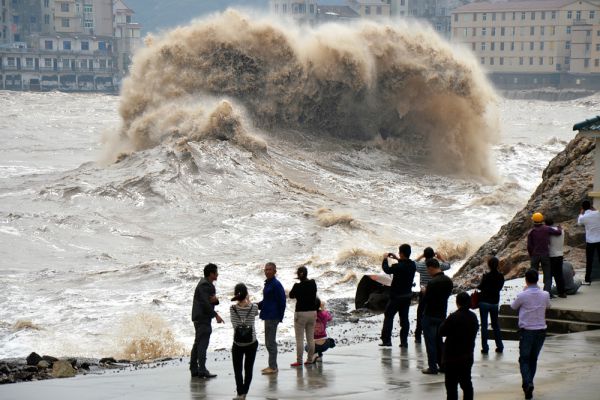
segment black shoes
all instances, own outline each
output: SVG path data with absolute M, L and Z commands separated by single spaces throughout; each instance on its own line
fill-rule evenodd
M 392 343 L 390 342 L 383 342 L 378 345 L 381 347 L 391 347 L 392 345 Z
M 533 397 L 534 386 L 532 385 L 527 386 L 529 387 L 522 389 L 524 390 L 525 398 L 526 399 L 532 399 Z
M 567 298 L 567 295 L 563 293 L 562 294 L 558 294 L 558 297 L 561 298 Z
M 481 352 L 481 354 L 488 354 L 489 352 L 490 351 L 486 349 L 482 349 Z
M 503 348 L 496 348 L 495 351 L 497 353 L 503 353 Z
M 423 368 L 421 372 L 424 374 L 437 375 L 438 373 L 438 371 L 433 370 L 429 368 L 425 368 L 424 370 Z
M 191 377 L 193 378 L 197 378 L 208 379 L 217 377 L 217 375 L 216 374 L 212 374 L 209 372 L 208 372 L 204 374 L 195 373 L 191 373 Z
M 408 348 L 408 343 L 402 343 L 398 346 L 401 348 Z

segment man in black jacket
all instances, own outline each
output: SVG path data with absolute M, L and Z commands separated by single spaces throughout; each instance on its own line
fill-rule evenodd
M 470 296 L 464 292 L 460 292 L 456 298 L 456 303 L 459 309 L 450 315 L 441 325 L 439 332 L 441 337 L 446 337 L 442 359 L 442 364 L 445 370 L 445 383 L 447 395 L 447 400 L 457 400 L 458 396 L 457 385 L 459 384 L 463 391 L 463 400 L 472 400 L 474 395 L 471 377 L 471 370 L 473 363 L 473 354 L 478 328 L 478 321 L 476 315 L 469 310 L 470 302 Z
M 410 327 L 409 318 L 409 311 L 412 295 L 412 290 L 416 267 L 414 261 L 410 260 L 411 248 L 409 244 L 402 244 L 399 248 L 399 258 L 392 253 L 385 253 L 382 266 L 384 272 L 393 276 L 390 292 L 390 297 L 384 313 L 384 321 L 381 336 L 382 343 L 379 346 L 391 346 L 391 337 L 394 318 L 397 312 L 400 317 L 400 347 L 408 347 L 407 340 Z M 388 258 L 393 258 L 399 261 L 389 267 Z
M 424 305 L 423 318 L 422 322 L 428 361 L 428 368 L 421 370 L 425 374 L 437 374 L 441 363 L 441 355 L 442 341 L 438 331 L 440 326 L 446 317 L 447 309 L 447 301 L 452 292 L 453 286 L 452 280 L 442 272 L 438 261 L 434 258 L 426 261 L 427 270 L 432 278 L 427 285 L 423 299 Z
M 216 294 L 216 290 L 213 282 L 217 280 L 218 274 L 217 265 L 210 263 L 204 267 L 204 278 L 200 280 L 195 290 L 193 301 L 192 315 L 195 331 L 195 339 L 191 353 L 190 362 L 191 377 L 212 378 L 217 376 L 209 372 L 206 368 L 206 355 L 212 329 L 211 325 L 212 317 L 216 318 L 217 323 L 224 323 L 223 319 L 215 312 L 214 307 L 219 304 Z

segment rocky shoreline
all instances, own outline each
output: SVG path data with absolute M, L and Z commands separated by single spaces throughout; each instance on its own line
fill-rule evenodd
M 583 227 L 576 225 L 581 202 L 593 188 L 594 155 L 595 142 L 578 133 L 557 156 L 553 158 L 543 172 L 541 182 L 523 209 L 516 213 L 512 220 L 500 228 L 499 232 L 490 239 L 470 257 L 453 277 L 454 285 L 464 290 L 471 289 L 479 284 L 482 274 L 488 270 L 485 264 L 486 256 L 494 252 L 500 260 L 500 270 L 507 279 L 523 276 L 529 265 L 529 258 L 526 248 L 526 237 L 532 226 L 531 215 L 535 212 L 540 212 L 546 216 L 551 216 L 557 224 L 561 225 L 565 231 L 564 258 L 578 268 L 585 266 L 585 232 Z
M 148 362 L 144 361 L 118 360 L 111 357 L 98 359 L 88 358 L 65 357 L 59 358 L 47 355 L 41 356 L 33 351 L 30 355 L 25 358 L 15 358 L 0 360 L 0 384 L 5 384 L 35 381 L 58 378 L 70 378 L 77 375 L 100 374 L 109 371 L 118 372 L 122 370 L 136 370 L 142 368 L 154 368 L 165 365 L 169 362 L 176 359 L 172 358 L 165 358 Z

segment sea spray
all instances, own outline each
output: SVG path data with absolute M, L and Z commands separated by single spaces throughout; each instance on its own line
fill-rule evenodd
M 441 166 L 446 173 L 460 172 L 487 177 L 494 175 L 490 166 L 489 147 L 497 138 L 496 97 L 474 58 L 455 50 L 429 29 L 397 21 L 385 25 L 366 21 L 353 24 L 327 24 L 315 28 L 286 25 L 267 19 L 251 19 L 233 10 L 176 29 L 163 36 L 146 41 L 149 46 L 136 55 L 128 78 L 124 81 L 120 111 L 123 122 L 115 153 L 152 147 L 175 136 L 185 141 L 213 137 L 223 140 L 235 140 L 254 149 L 256 144 L 251 140 L 253 127 L 274 132 L 281 129 L 294 129 L 313 134 L 327 134 L 342 138 L 402 141 L 406 150 L 415 145 L 431 157 L 427 164 Z M 210 116 L 224 101 L 231 107 L 224 125 L 210 123 Z M 217 131 L 233 132 L 218 136 Z

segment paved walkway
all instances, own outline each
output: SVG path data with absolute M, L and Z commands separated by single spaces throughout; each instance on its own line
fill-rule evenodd
M 294 356 L 290 352 L 279 356 L 281 370 L 277 376 L 261 376 L 260 371 L 266 364 L 265 354 L 260 354 L 255 365 L 255 374 L 248 399 L 308 399 L 312 398 L 357 399 L 391 398 L 400 399 L 445 399 L 444 375 L 429 376 L 421 373 L 426 358 L 424 346 L 410 342 L 408 349 L 391 348 L 380 349 L 375 342 L 336 348 L 325 354 L 325 360 L 322 365 L 293 369 L 288 366 Z M 127 372 L 109 372 L 101 375 L 0 386 L 0 400 L 53 399 L 128 399 L 132 400 L 185 399 L 228 399 L 234 396 L 234 379 L 228 354 L 212 354 L 208 366 L 219 377 L 208 381 L 189 378 L 186 360 L 167 366 Z M 600 396 L 600 330 L 559 336 L 548 339 L 542 352 L 536 379 L 535 398 L 550 400 L 558 399 L 597 400 Z M 523 399 L 518 368 L 518 343 L 506 341 L 504 354 L 484 356 L 476 352 L 473 374 L 476 399 Z

